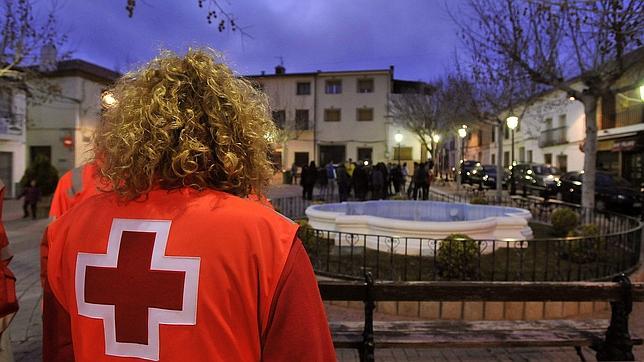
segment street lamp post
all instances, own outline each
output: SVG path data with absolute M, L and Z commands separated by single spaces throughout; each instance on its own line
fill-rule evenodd
M 467 135 L 467 126 L 465 125 L 461 125 L 463 126 L 459 129 L 458 130 L 458 135 L 461 139 L 461 155 L 457 171 L 457 191 L 460 187 L 461 182 L 462 184 L 462 168 L 464 160 L 464 150 L 465 146 L 464 144 L 464 140 Z
M 506 120 L 507 127 L 511 130 L 511 158 L 510 162 L 511 168 L 510 183 L 510 193 L 514 195 L 516 192 L 516 186 L 514 182 L 513 170 L 512 169 L 514 166 L 514 130 L 517 128 L 519 119 L 515 116 L 509 116 Z
M 398 143 L 398 162 L 399 168 L 401 165 L 401 142 L 403 138 L 403 135 L 402 135 L 399 130 L 395 135 L 394 137 L 396 142 Z
M 434 143 L 432 149 L 433 153 L 432 155 L 432 159 L 434 163 L 434 167 L 438 170 L 440 170 L 439 161 L 437 158 L 438 154 L 438 143 L 440 140 L 440 135 L 435 133 L 433 134 L 432 135 L 432 140 Z

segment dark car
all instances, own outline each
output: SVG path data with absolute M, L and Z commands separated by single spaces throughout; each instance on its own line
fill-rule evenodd
M 558 183 L 561 172 L 555 167 L 546 164 L 526 163 L 524 164 L 518 164 L 513 167 L 511 171 L 512 182 L 510 184 L 514 183 L 516 192 L 521 193 L 525 196 L 529 194 L 536 195 L 547 198 L 557 195 L 558 189 Z
M 622 178 L 603 171 L 597 171 L 596 175 L 595 196 L 595 205 L 598 210 L 612 210 L 620 212 L 626 212 L 641 208 L 642 204 L 638 190 L 634 187 L 626 180 Z M 558 196 L 564 201 L 578 204 L 581 203 L 583 176 L 583 172 L 569 172 L 560 177 L 559 183 L 559 192 Z
M 461 183 L 464 184 L 466 183 L 471 184 L 476 184 L 480 183 L 480 179 L 482 176 L 482 170 L 481 165 L 479 161 L 470 160 L 466 160 L 462 162 L 459 172 L 461 175 Z M 478 182 L 476 181 L 478 176 Z
M 497 165 L 484 165 L 482 166 L 484 174 L 482 178 L 483 185 L 487 186 L 491 188 L 496 188 L 497 170 Z M 503 168 L 502 188 L 506 188 L 510 177 L 510 172 Z

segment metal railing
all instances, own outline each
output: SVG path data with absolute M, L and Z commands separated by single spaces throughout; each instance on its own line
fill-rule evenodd
M 361 277 L 368 270 L 378 279 L 401 281 L 469 280 L 474 281 L 573 281 L 606 279 L 637 266 L 639 261 L 642 226 L 637 220 L 629 218 L 595 216 L 603 231 L 612 231 L 595 237 L 577 237 L 524 240 L 476 240 L 456 238 L 436 239 L 405 237 L 396 237 L 318 230 L 307 227 L 300 228 L 299 236 L 308 252 L 315 270 L 318 274 L 342 277 Z
M 566 134 L 567 127 L 563 126 L 564 127 L 559 127 L 555 128 L 547 129 L 542 132 L 539 139 L 539 147 L 545 147 L 555 145 L 563 144 L 567 143 L 567 139 Z
M 530 198 L 504 196 L 498 204 L 494 195 L 461 195 L 445 194 L 430 190 L 428 200 L 467 203 L 475 197 L 482 198 L 492 205 L 514 206 L 530 210 L 536 223 L 549 224 L 552 212 L 559 208 L 571 208 L 577 213 L 581 225 L 594 224 L 600 235 L 592 236 L 539 238 L 530 240 L 475 240 L 454 238 L 438 239 L 411 237 L 397 237 L 319 230 L 304 226 L 299 231 L 299 236 L 308 252 L 316 273 L 338 277 L 362 277 L 365 271 L 370 271 L 378 279 L 406 281 L 461 280 L 499 281 L 572 281 L 605 279 L 635 267 L 639 261 L 643 223 L 634 218 L 619 214 L 583 209 L 576 205 L 534 197 Z M 305 218 L 306 207 L 319 202 L 304 200 L 299 196 L 271 200 L 276 209 L 286 216 L 295 219 Z

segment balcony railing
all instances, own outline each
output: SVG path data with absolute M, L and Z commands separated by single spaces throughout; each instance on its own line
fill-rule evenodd
M 545 130 L 541 133 L 539 141 L 539 146 L 544 147 L 563 144 L 567 143 L 566 131 L 567 129 L 564 125 L 564 127 L 553 128 Z
M 644 123 L 644 108 L 641 104 L 636 106 L 633 106 L 615 114 L 615 127 L 623 127 L 640 123 Z
M 12 113 L 0 112 L 0 137 L 5 136 L 19 136 L 23 134 L 24 130 L 24 125 L 22 121 L 22 117 Z

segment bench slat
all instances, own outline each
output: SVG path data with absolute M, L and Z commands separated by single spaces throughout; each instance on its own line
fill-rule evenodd
M 607 320 L 581 320 L 577 321 L 563 320 L 541 320 L 537 321 L 448 321 L 374 322 L 374 335 L 376 347 L 403 347 L 412 345 L 420 347 L 495 347 L 499 346 L 508 347 L 531 347 L 588 346 L 597 341 L 603 339 L 608 324 Z M 339 348 L 355 348 L 361 344 L 362 322 L 330 322 L 334 343 Z M 631 336 L 635 345 L 642 344 L 642 338 Z
M 376 301 L 474 301 L 478 300 L 497 301 L 611 301 L 621 300 L 622 295 L 622 287 L 614 282 L 567 282 L 563 283 L 553 282 L 409 282 L 399 283 L 378 282 L 372 288 L 372 294 Z M 323 300 L 364 300 L 366 293 L 366 284 L 361 282 L 331 282 L 326 281 L 318 283 Z M 632 288 L 632 295 L 633 301 L 644 301 L 644 283 L 633 283 Z

